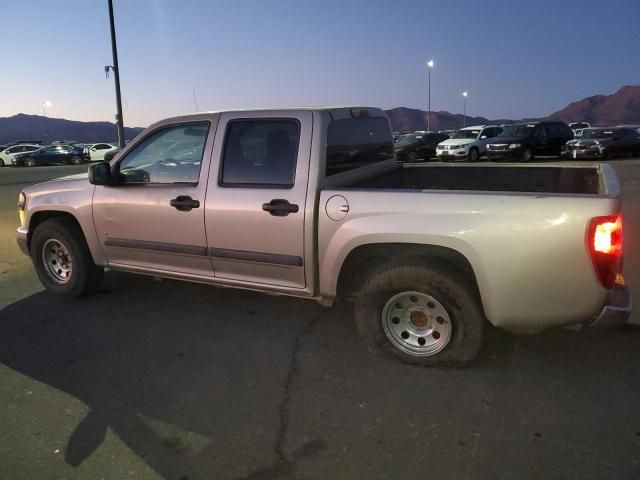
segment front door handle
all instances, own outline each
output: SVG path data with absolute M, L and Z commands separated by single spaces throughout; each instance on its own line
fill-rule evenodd
M 274 216 L 286 216 L 292 213 L 297 213 L 299 210 L 299 205 L 290 203 L 287 199 L 274 199 L 267 203 L 262 204 L 262 210 L 268 212 Z
M 178 196 L 170 201 L 170 205 L 180 211 L 189 211 L 195 208 L 199 208 L 200 202 L 197 200 L 192 199 L 192 197 L 188 196 Z

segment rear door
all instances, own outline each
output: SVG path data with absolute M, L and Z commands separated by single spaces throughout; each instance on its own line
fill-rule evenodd
M 222 114 L 215 141 L 206 202 L 205 220 L 207 240 L 216 278 L 251 284 L 262 284 L 300 289 L 306 288 L 304 257 L 304 232 L 313 114 L 309 111 L 231 112 Z

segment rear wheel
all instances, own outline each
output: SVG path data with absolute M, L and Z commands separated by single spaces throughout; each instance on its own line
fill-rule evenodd
M 52 293 L 73 297 L 78 297 L 89 293 L 98 288 L 103 276 L 103 269 L 95 265 L 81 230 L 73 221 L 66 219 L 50 219 L 43 222 L 37 227 L 32 237 L 30 253 L 37 274 L 44 287 Z
M 34 167 L 36 164 L 35 159 L 31 157 L 25 159 L 25 166 L 30 167 Z
M 417 155 L 415 151 L 410 151 L 409 153 L 408 151 L 407 158 L 408 162 L 413 163 L 417 161 Z
M 480 153 L 477 147 L 472 147 L 469 152 L 468 156 L 468 160 L 471 162 L 475 162 L 479 160 L 480 156 Z
M 364 337 L 371 353 L 388 352 L 407 363 L 425 365 L 462 364 L 474 359 L 481 345 L 484 317 L 471 284 L 464 275 L 453 269 L 412 262 L 388 266 L 373 274 L 362 288 L 356 302 L 355 313 L 358 332 Z

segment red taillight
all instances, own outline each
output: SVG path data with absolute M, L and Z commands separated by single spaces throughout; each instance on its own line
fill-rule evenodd
M 611 289 L 615 283 L 615 279 L 619 269 L 622 252 L 622 219 L 620 215 L 616 215 L 596 217 L 591 220 L 588 233 L 588 245 L 590 254 L 600 283 L 607 289 Z

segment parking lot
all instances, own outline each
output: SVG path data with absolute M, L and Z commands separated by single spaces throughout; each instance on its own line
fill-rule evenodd
M 14 233 L 17 226 L 16 197 L 23 185 L 85 170 L 86 166 L 0 169 L 0 339 L 0 479 L 72 478 L 199 479 L 353 478 L 435 479 L 496 478 L 632 479 L 640 477 L 640 411 L 638 407 L 640 315 L 635 309 L 629 326 L 617 331 L 560 329 L 533 336 L 515 336 L 490 328 L 480 357 L 468 369 L 420 368 L 369 355 L 356 335 L 350 303 L 339 303 L 330 310 L 306 301 L 108 272 L 98 295 L 73 302 L 43 293 L 27 258 L 18 253 Z M 637 299 L 640 293 L 640 159 L 612 161 L 620 177 L 624 195 L 625 277 Z

